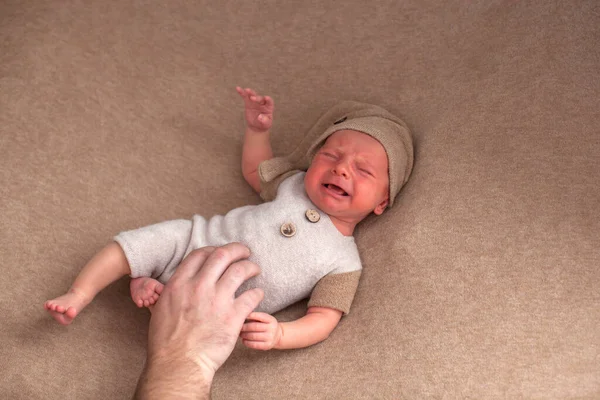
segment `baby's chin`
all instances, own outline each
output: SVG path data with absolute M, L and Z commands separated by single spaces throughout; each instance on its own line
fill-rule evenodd
M 305 187 L 305 190 L 311 202 L 319 209 L 324 212 L 328 214 L 330 213 L 330 209 L 329 205 L 325 204 L 319 196 L 312 193 L 309 189 Z
M 315 197 L 314 199 L 309 197 L 312 202 L 318 209 L 331 216 L 331 215 L 335 215 L 339 214 L 340 211 L 342 211 L 342 207 L 337 206 L 334 204 L 330 204 L 332 203 L 326 200 L 328 199 L 322 199 L 317 196 L 313 196 Z

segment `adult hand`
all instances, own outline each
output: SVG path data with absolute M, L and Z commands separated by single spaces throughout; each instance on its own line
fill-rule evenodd
M 232 243 L 219 248 L 203 248 L 189 254 L 166 285 L 155 307 L 150 321 L 147 362 L 136 392 L 136 398 L 144 399 L 195 398 L 208 398 L 214 374 L 230 355 L 246 318 L 262 300 L 263 292 L 259 289 L 252 289 L 235 298 L 235 293 L 242 283 L 260 272 L 258 265 L 245 260 L 250 254 L 249 249 L 238 243 Z

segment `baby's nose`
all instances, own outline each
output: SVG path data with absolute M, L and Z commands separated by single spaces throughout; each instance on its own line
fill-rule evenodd
M 344 177 L 348 177 L 348 172 L 347 165 L 344 163 L 338 163 L 334 168 L 334 173 L 335 173 Z

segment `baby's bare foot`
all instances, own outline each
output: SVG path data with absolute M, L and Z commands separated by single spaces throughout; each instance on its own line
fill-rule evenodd
M 131 279 L 130 285 L 131 297 L 138 307 L 149 307 L 155 304 L 159 297 L 159 296 L 163 289 L 164 285 L 157 280 L 147 277 L 142 277 L 138 278 Z
M 89 300 L 82 293 L 72 290 L 67 293 L 54 299 L 46 301 L 44 307 L 61 325 L 69 325 L 82 309 L 89 304 Z

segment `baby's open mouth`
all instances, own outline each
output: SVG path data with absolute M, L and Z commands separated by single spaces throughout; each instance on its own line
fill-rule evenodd
M 322 185 L 329 189 L 342 196 L 348 196 L 348 193 L 338 186 L 333 184 L 326 184 Z

